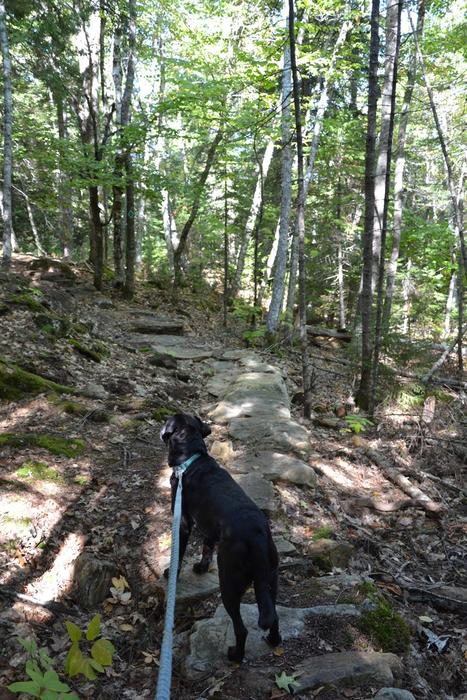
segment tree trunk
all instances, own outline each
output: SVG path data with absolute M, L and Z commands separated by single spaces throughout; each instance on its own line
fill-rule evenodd
M 445 317 L 443 333 L 443 337 L 448 338 L 451 334 L 451 317 L 452 311 L 454 307 L 456 295 L 457 279 L 457 273 L 453 269 L 451 275 L 446 303 Z
M 379 231 L 379 258 L 377 272 L 377 301 L 373 364 L 372 369 L 372 383 L 369 410 L 371 416 L 375 407 L 378 378 L 379 359 L 382 337 L 383 291 L 385 272 L 385 250 L 386 246 L 392 147 L 396 98 L 397 73 L 400 42 L 400 31 L 402 4 L 402 0 L 393 0 L 387 5 L 385 71 L 383 86 L 380 144 L 380 151 L 376 169 L 375 188 L 375 204 L 376 214 L 375 229 Z
M 120 141 L 115 158 L 114 177 L 114 182 L 112 186 L 113 200 L 112 216 L 113 226 L 113 253 L 115 277 L 115 281 L 117 285 L 123 285 L 124 278 L 123 253 L 122 209 L 123 187 L 122 181 L 123 175 L 123 165 L 124 157 L 122 153 L 121 138 L 121 133 L 118 141 Z M 113 44 L 112 74 L 114 84 L 115 106 L 116 122 L 117 128 L 122 129 L 122 78 L 121 55 L 121 27 L 119 23 L 114 31 Z
M 231 290 L 231 296 L 236 296 L 240 288 L 242 275 L 243 273 L 248 246 L 252 232 L 255 230 L 256 222 L 262 201 L 263 183 L 267 176 L 272 159 L 274 148 L 274 141 L 270 139 L 266 146 L 262 161 L 259 166 L 259 170 L 251 207 L 242 238 L 238 255 L 234 279 Z
M 9 43 L 6 22 L 6 12 L 4 0 L 0 0 L 0 42 L 3 65 L 3 91 L 4 95 L 3 114 L 3 151 L 4 155 L 3 170 L 3 196 L 2 200 L 3 214 L 3 253 L 2 266 L 9 270 L 11 265 L 12 247 L 12 127 L 12 92 L 11 65 L 9 49 Z
M 177 286 L 181 283 L 181 264 L 182 256 L 186 248 L 187 240 L 193 224 L 195 220 L 200 206 L 203 190 L 213 164 L 217 148 L 223 137 L 223 132 L 219 128 L 208 150 L 205 166 L 196 186 L 194 199 L 189 216 L 181 232 L 179 242 L 177 247 L 174 251 L 174 285 Z
M 286 42 L 284 48 L 281 95 L 282 99 L 281 128 L 282 161 L 281 174 L 281 195 L 280 224 L 278 246 L 272 295 L 267 317 L 267 331 L 272 334 L 277 331 L 284 293 L 286 269 L 292 186 L 292 160 L 291 137 L 291 100 L 292 84 L 290 52 L 291 51 L 290 42 Z M 289 11 L 288 0 L 284 0 L 283 12 L 286 19 Z M 285 19 L 287 30 L 289 27 L 289 20 Z
M 465 244 L 463 225 L 463 219 L 461 214 L 460 203 L 455 190 L 453 168 L 447 149 L 446 142 L 439 119 L 432 89 L 426 73 L 423 56 L 420 49 L 417 35 L 414 29 L 412 18 L 409 11 L 409 18 L 416 47 L 417 54 L 429 99 L 430 104 L 441 149 L 445 166 L 448 186 L 455 225 L 455 233 L 460 242 L 460 248 L 463 261 L 463 270 L 465 275 L 467 272 L 467 252 Z
M 403 204 L 403 185 L 405 162 L 405 152 L 406 136 L 410 113 L 410 108 L 415 82 L 417 70 L 417 53 L 415 49 L 410 60 L 407 76 L 407 84 L 404 95 L 399 124 L 397 144 L 397 151 L 394 178 L 394 200 L 393 233 L 392 251 L 387 273 L 386 289 L 383 313 L 383 328 L 386 332 L 389 327 L 395 282 L 397 272 L 402 228 Z M 422 35 L 425 11 L 425 0 L 419 0 L 416 32 L 418 36 Z
M 67 122 L 63 102 L 62 96 L 52 91 L 52 96 L 55 103 L 57 118 L 57 126 L 58 134 L 61 144 L 59 151 L 59 173 L 58 192 L 59 206 L 61 214 L 62 230 L 61 240 L 63 256 L 69 258 L 73 237 L 74 222 L 73 219 L 73 211 L 71 205 L 71 194 L 70 177 L 64 170 L 62 150 L 66 143 L 68 138 Z
M 306 200 L 311 182 L 314 174 L 314 167 L 321 133 L 325 115 L 329 102 L 329 96 L 332 83 L 333 73 L 340 48 L 344 42 L 351 27 L 351 22 L 345 21 L 342 25 L 333 52 L 330 64 L 327 70 L 324 80 L 316 113 L 310 130 L 312 134 L 312 141 L 307 164 L 306 172 L 304 176 L 304 194 L 305 196 L 304 205 L 306 208 Z M 293 317 L 293 308 L 295 300 L 295 295 L 298 261 L 298 240 L 297 221 L 295 221 L 294 233 L 291 247 L 289 280 L 286 311 L 287 322 L 290 324 Z M 310 109 L 310 122 L 313 118 L 313 111 Z
M 306 195 L 304 177 L 302 130 L 299 85 L 295 46 L 294 13 L 294 0 L 289 0 L 289 28 L 290 58 L 293 86 L 297 148 L 298 190 L 297 212 L 296 212 L 299 247 L 299 273 L 300 343 L 302 359 L 302 376 L 304 400 L 303 410 L 305 418 L 310 418 L 312 407 L 312 393 L 314 381 L 314 371 L 310 363 L 308 352 L 308 343 L 306 325 L 306 287 L 305 264 L 305 199 Z
M 126 265 L 125 274 L 124 293 L 125 297 L 129 299 L 133 298 L 135 286 L 136 243 L 135 232 L 135 219 L 134 184 L 131 153 L 127 153 L 125 160 L 126 192 L 126 236 L 125 257 Z
M 368 103 L 365 167 L 365 214 L 363 238 L 363 260 L 361 306 L 362 330 L 361 376 L 359 388 L 355 399 L 360 408 L 368 409 L 370 401 L 372 347 L 371 340 L 372 294 L 373 230 L 374 223 L 375 191 L 374 183 L 375 175 L 376 120 L 378 93 L 378 64 L 379 42 L 378 28 L 379 18 L 379 0 L 372 0 L 370 50 L 368 80 Z

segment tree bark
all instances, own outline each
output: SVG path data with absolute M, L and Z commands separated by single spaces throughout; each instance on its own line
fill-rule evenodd
M 216 151 L 219 144 L 223 137 L 223 132 L 219 128 L 208 150 L 205 166 L 196 186 L 194 199 L 189 216 L 181 232 L 179 242 L 177 247 L 174 251 L 174 285 L 177 286 L 181 283 L 181 264 L 182 256 L 186 248 L 187 241 L 193 224 L 195 220 L 200 206 L 203 189 L 205 185 L 215 158 Z
M 13 165 L 12 146 L 12 90 L 11 65 L 6 18 L 5 0 L 0 0 L 0 42 L 3 66 L 3 91 L 4 95 L 3 114 L 3 153 L 4 157 L 3 168 L 3 196 L 2 200 L 3 214 L 3 251 L 2 266 L 7 269 L 11 267 L 12 245 L 12 169 Z
M 410 113 L 410 106 L 413 94 L 417 70 L 417 53 L 415 49 L 410 60 L 407 76 L 407 84 L 404 95 L 398 131 L 396 159 L 394 177 L 394 204 L 393 227 L 393 239 L 391 256 L 387 271 L 385 301 L 383 311 L 383 328 L 386 332 L 389 327 L 399 256 L 402 226 L 403 206 L 403 187 L 405 163 L 405 149 L 407 130 Z M 418 36 L 422 36 L 425 12 L 425 0 L 419 0 L 416 32 Z
M 362 330 L 361 375 L 359 388 L 355 399 L 360 408 L 367 410 L 370 402 L 372 347 L 371 341 L 372 293 L 373 234 L 375 199 L 375 189 L 374 184 L 375 172 L 376 120 L 378 93 L 378 79 L 377 75 L 378 67 L 379 39 L 378 31 L 379 15 L 379 0 L 372 0 L 370 50 L 368 80 L 368 103 L 365 167 L 365 213 L 363 239 L 363 260 L 361 306 Z
M 309 358 L 306 322 L 306 285 L 305 262 L 305 199 L 306 195 L 304 173 L 304 165 L 302 135 L 301 112 L 298 75 L 295 45 L 295 27 L 294 0 L 289 0 L 289 29 L 290 59 L 292 76 L 297 149 L 298 191 L 297 211 L 296 215 L 299 246 L 299 275 L 300 341 L 302 364 L 302 378 L 304 399 L 303 404 L 303 413 L 306 418 L 310 418 L 312 409 L 312 396 L 315 374 Z
M 127 153 L 125 159 L 126 193 L 126 221 L 125 270 L 124 295 L 129 299 L 133 298 L 135 286 L 136 243 L 135 232 L 135 213 L 134 190 L 134 180 L 131 153 Z
M 67 123 L 62 96 L 52 90 L 52 96 L 55 103 L 57 118 L 57 126 L 58 134 L 61 144 L 59 152 L 59 171 L 58 194 L 59 206 L 61 214 L 62 230 L 61 240 L 63 256 L 67 257 L 70 255 L 73 238 L 74 220 L 73 222 L 73 212 L 71 204 L 71 197 L 70 176 L 65 173 L 63 162 L 62 149 L 66 143 L 68 136 Z
M 282 98 L 281 129 L 282 162 L 281 171 L 281 196 L 279 237 L 272 294 L 267 317 L 267 330 L 271 335 L 277 331 L 283 300 L 287 262 L 287 256 L 292 186 L 291 111 L 291 99 L 292 87 L 291 62 L 290 55 L 291 49 L 290 42 L 286 42 L 284 46 L 281 98 Z M 283 9 L 286 29 L 289 29 L 290 14 L 287 20 L 289 9 L 288 4 L 289 0 L 284 0 Z
M 340 48 L 344 42 L 351 27 L 351 22 L 345 21 L 342 25 L 333 52 L 330 64 L 326 72 L 315 117 L 310 128 L 312 135 L 312 140 L 304 180 L 305 209 L 306 207 L 306 200 L 311 182 L 313 178 L 315 162 L 325 115 L 329 102 L 330 89 L 332 85 L 333 73 Z M 290 324 L 293 317 L 293 308 L 295 300 L 295 294 L 298 264 L 298 242 L 297 219 L 295 222 L 294 233 L 291 247 L 289 280 L 286 313 L 287 322 Z M 310 109 L 310 122 L 313 118 L 312 113 Z
M 372 381 L 369 411 L 372 416 L 375 407 L 378 378 L 379 360 L 382 338 L 383 291 L 385 271 L 385 251 L 386 245 L 392 148 L 396 94 L 398 59 L 400 43 L 400 28 L 401 22 L 402 0 L 394 0 L 387 5 L 385 73 L 383 87 L 380 145 L 380 151 L 376 170 L 375 189 L 376 229 L 380 231 L 379 238 L 379 256 L 377 272 L 377 301 L 373 364 L 372 369 Z

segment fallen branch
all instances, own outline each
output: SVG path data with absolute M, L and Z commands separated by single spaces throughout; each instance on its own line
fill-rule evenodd
M 398 467 L 401 470 L 414 478 L 422 478 L 431 480 L 455 491 L 467 497 L 467 490 L 464 489 L 446 480 L 431 474 L 421 469 L 413 470 L 395 455 L 391 454 L 392 458 Z
M 433 376 L 438 370 L 446 361 L 452 351 L 457 344 L 460 343 L 467 330 L 467 324 L 463 326 L 463 328 L 459 334 L 446 349 L 439 358 L 434 364 L 428 372 L 422 377 L 422 382 L 427 383 L 431 380 Z
M 460 613 L 467 613 L 467 598 L 465 589 L 461 588 L 436 584 L 431 588 L 426 588 L 420 583 L 408 581 L 393 574 L 387 571 L 376 571 L 368 574 L 372 578 L 378 578 L 387 579 L 389 576 L 399 587 L 405 591 L 407 598 L 411 601 L 419 601 L 427 603 L 439 610 Z
M 393 467 L 385 457 L 375 450 L 365 445 L 361 447 L 365 453 L 383 472 L 386 477 L 414 500 L 418 505 L 431 514 L 441 514 L 443 511 L 443 507 L 431 499 L 418 488 L 411 483 L 408 478 L 402 475 L 397 469 Z

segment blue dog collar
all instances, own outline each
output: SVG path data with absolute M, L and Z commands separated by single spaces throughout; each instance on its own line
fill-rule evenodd
M 183 474 L 193 462 L 201 456 L 201 453 L 196 453 L 174 468 L 174 474 L 176 478 L 180 478 Z

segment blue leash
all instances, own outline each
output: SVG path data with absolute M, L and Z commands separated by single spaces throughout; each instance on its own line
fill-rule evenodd
M 179 558 L 179 538 L 181 517 L 182 495 L 182 477 L 187 468 L 202 454 L 196 453 L 183 463 L 174 468 L 174 473 L 178 481 L 174 507 L 172 527 L 170 568 L 167 589 L 166 613 L 162 644 L 160 654 L 160 665 L 155 700 L 170 700 L 170 695 L 172 668 L 172 652 L 173 636 L 174 614 L 176 594 L 177 574 Z

